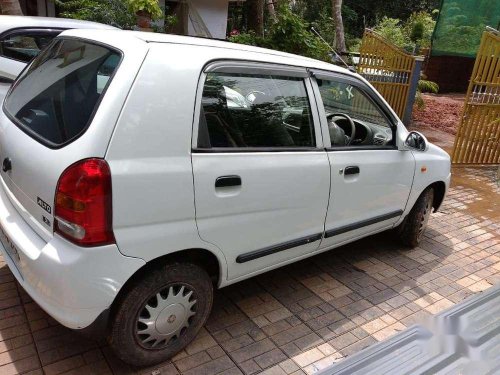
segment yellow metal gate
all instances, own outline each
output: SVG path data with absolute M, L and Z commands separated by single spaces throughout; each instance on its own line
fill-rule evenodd
M 465 100 L 464 108 L 455 141 L 452 159 L 453 163 L 476 164 L 500 164 L 500 36 L 492 31 L 484 31 L 476 59 Z
M 367 29 L 364 34 L 360 50 L 360 59 L 357 68 L 359 73 L 363 76 L 375 87 L 391 106 L 401 119 L 403 118 L 408 97 L 411 80 L 411 76 L 414 69 L 415 61 L 414 57 L 395 46 L 371 30 Z

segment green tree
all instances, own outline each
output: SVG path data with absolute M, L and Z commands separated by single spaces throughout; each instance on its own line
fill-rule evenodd
M 450 55 L 459 55 L 472 57 L 476 54 L 485 26 L 497 27 L 500 19 L 500 8 L 498 0 L 454 1 L 443 1 L 443 5 L 434 36 L 433 49 L 433 54 Z
M 158 0 L 126 0 L 129 8 L 132 13 L 136 14 L 140 12 L 143 12 L 149 15 L 153 20 L 159 19 L 163 16 L 163 12 L 159 5 Z
M 332 0 L 333 15 L 334 21 L 335 19 L 336 51 L 340 53 L 346 52 L 346 48 L 344 30 L 344 26 L 342 18 L 342 0 Z
M 329 48 L 314 35 L 310 32 L 308 23 L 291 9 L 288 4 L 280 3 L 276 10 L 276 21 L 268 25 L 265 36 L 258 35 L 254 32 L 242 33 L 230 37 L 230 41 L 269 48 L 291 53 L 298 54 L 326 61 L 330 61 Z
M 126 29 L 132 29 L 136 24 L 136 17 L 127 4 L 124 0 L 57 0 L 56 3 L 60 8 L 62 17 L 98 22 Z
M 435 22 L 430 14 L 426 12 L 418 12 L 412 14 L 406 21 L 402 21 L 399 19 L 385 17 L 375 26 L 374 30 L 383 37 L 399 47 L 409 51 L 418 53 L 415 47 L 422 47 L 426 48 L 430 47 L 431 39 L 435 24 Z
M 252 31 L 258 35 L 264 35 L 264 0 L 247 0 L 247 10 L 248 14 L 247 18 L 248 22 L 248 31 Z

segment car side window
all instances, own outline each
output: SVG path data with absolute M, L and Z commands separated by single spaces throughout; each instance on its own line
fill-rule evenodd
M 304 80 L 302 78 L 267 75 L 216 73 L 208 73 L 203 88 L 198 137 L 198 148 L 280 148 L 315 147 L 314 126 Z
M 59 33 L 49 33 L 27 31 L 25 32 L 18 32 L 5 36 L 0 42 L 0 55 L 4 57 L 27 63 L 39 54 L 40 50 L 52 41 L 52 39 Z
M 363 89 L 346 81 L 338 80 L 317 79 L 318 85 L 327 118 L 332 147 L 357 146 L 386 146 L 392 144 L 393 133 L 390 122 L 381 110 Z

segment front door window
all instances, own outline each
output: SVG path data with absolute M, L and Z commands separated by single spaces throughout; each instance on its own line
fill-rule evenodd
M 380 146 L 387 146 L 393 144 L 393 136 L 390 122 L 384 114 L 369 96 L 359 87 L 348 82 L 332 80 L 318 79 L 318 85 L 328 122 L 328 128 L 332 147 Z

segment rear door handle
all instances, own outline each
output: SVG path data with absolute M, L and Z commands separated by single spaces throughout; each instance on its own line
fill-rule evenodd
M 229 175 L 227 176 L 221 176 L 216 179 L 215 183 L 215 187 L 218 188 L 226 187 L 241 186 L 242 182 L 241 177 L 236 175 Z
M 360 168 L 357 166 L 347 166 L 344 171 L 344 175 L 352 175 L 359 174 L 360 172 Z

